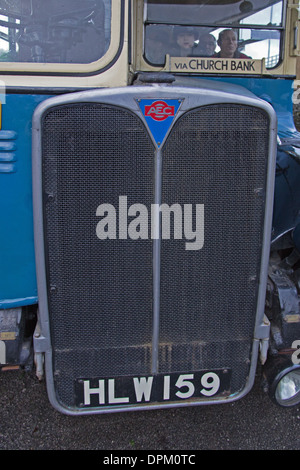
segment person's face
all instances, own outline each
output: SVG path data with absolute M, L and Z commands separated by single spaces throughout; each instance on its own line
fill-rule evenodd
M 208 36 L 208 37 L 203 39 L 203 44 L 202 42 L 205 52 L 210 56 L 214 54 L 216 45 L 216 41 L 212 37 Z
M 178 35 L 177 40 L 178 45 L 182 48 L 185 49 L 189 49 L 193 47 L 195 39 L 194 34 L 189 33 L 186 33 Z
M 223 36 L 222 39 L 220 46 L 222 55 L 224 57 L 232 57 L 237 48 L 237 39 L 236 34 L 232 31 L 226 31 Z

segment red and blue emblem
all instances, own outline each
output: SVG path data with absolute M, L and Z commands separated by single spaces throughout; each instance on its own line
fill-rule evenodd
M 182 100 L 166 99 L 158 99 L 154 100 L 148 99 L 142 99 L 138 101 L 138 102 L 149 129 L 158 147 L 160 147 L 166 136 L 171 126 L 179 108 Z

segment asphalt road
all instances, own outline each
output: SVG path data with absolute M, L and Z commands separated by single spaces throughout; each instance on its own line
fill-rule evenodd
M 262 390 L 258 378 L 249 394 L 239 401 L 229 404 L 114 414 L 74 417 L 61 414 L 52 407 L 48 400 L 45 383 L 38 381 L 33 373 L 11 371 L 0 373 L 0 450 L 78 450 L 133 451 L 141 450 L 150 451 L 245 450 L 300 450 L 300 406 L 289 409 L 283 409 L 272 403 Z

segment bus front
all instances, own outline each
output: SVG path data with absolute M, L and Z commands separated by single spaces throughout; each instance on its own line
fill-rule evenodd
M 0 362 L 3 369 L 16 366 L 30 367 L 34 356 L 38 377 L 45 376 L 50 401 L 60 412 L 75 415 L 231 402 L 246 395 L 253 385 L 258 360 L 265 364 L 271 391 L 279 383 L 278 401 L 285 406 L 299 402 L 299 365 L 290 361 L 300 335 L 299 288 L 298 267 L 299 225 L 299 135 L 293 124 L 292 100 L 299 41 L 299 2 L 266 0 L 148 1 L 101 0 L 40 2 L 21 0 L 13 2 L 0 1 L 2 55 L 0 59 L 0 77 L 6 92 L 0 134 L 1 213 L 3 222 L 0 323 Z M 275 355 L 285 359 L 280 378 L 275 374 Z M 290 311 L 280 297 L 289 294 Z

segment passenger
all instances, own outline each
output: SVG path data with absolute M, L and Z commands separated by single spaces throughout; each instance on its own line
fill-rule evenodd
M 218 41 L 217 42 L 221 50 L 212 57 L 231 58 L 252 58 L 238 51 L 237 46 L 238 48 L 237 34 L 231 29 L 227 29 L 222 31 L 219 35 Z
M 146 57 L 149 62 L 155 64 L 159 64 L 161 65 L 165 63 L 165 58 L 166 52 L 168 48 L 169 38 L 168 32 L 160 28 L 153 26 L 154 27 L 149 26 L 146 31 L 146 36 L 145 47 Z
M 211 57 L 214 55 L 217 43 L 216 39 L 212 34 L 208 33 L 206 33 L 201 36 L 199 40 L 199 49 L 200 47 L 199 55 L 207 57 Z
M 198 44 L 196 43 L 198 36 L 196 32 L 193 27 L 187 27 L 179 26 L 174 28 L 173 37 L 175 43 L 173 48 L 171 51 L 171 55 L 179 57 L 183 57 L 196 56 L 197 54 L 195 50 Z

